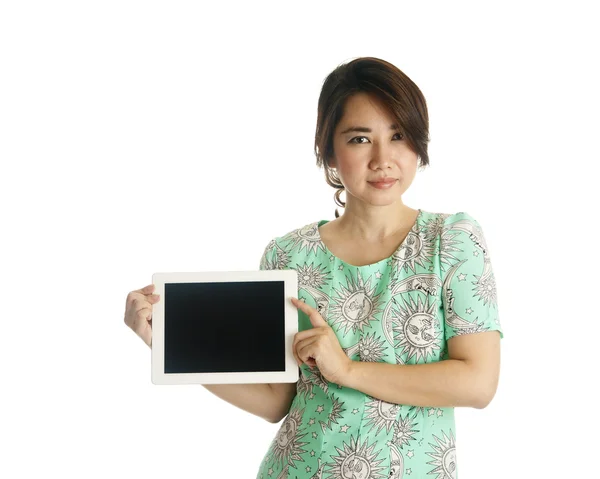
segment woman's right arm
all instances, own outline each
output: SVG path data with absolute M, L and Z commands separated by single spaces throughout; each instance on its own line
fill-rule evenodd
M 272 423 L 277 423 L 288 414 L 291 403 L 296 393 L 296 383 L 275 383 L 271 384 L 259 383 L 257 384 L 225 384 L 203 385 L 209 391 L 222 399 L 250 413 L 263 418 Z M 150 348 L 152 341 L 152 330 L 151 326 L 152 312 L 152 305 L 159 301 L 159 295 L 152 294 L 155 285 L 149 285 L 141 289 L 133 291 L 128 294 L 126 302 L 125 322 Z
M 277 383 L 267 384 L 262 383 L 258 384 L 220 384 L 202 385 L 212 393 L 224 400 L 237 407 L 262 418 L 272 423 L 277 423 L 288 414 L 293 399 L 296 393 L 296 383 Z

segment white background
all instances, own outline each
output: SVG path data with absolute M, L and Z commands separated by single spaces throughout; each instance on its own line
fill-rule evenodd
M 431 168 L 419 173 L 403 200 L 408 206 L 446 213 L 466 211 L 478 220 L 485 232 L 497 281 L 500 316 L 504 330 L 501 380 L 495 399 L 485 410 L 457 409 L 459 479 L 593 477 L 598 449 L 598 405 L 590 385 L 598 380 L 597 242 L 599 77 L 597 67 L 599 36 L 591 2 L 374 2 L 171 2 L 97 1 L 2 2 L 0 8 L 0 174 L 2 304 L 0 361 L 2 384 L 0 438 L 3 444 L 0 477 L 122 478 L 253 478 L 278 427 L 220 400 L 199 385 L 158 387 L 150 382 L 150 350 L 123 322 L 126 293 L 150 284 L 153 272 L 258 269 L 259 258 L 270 239 L 313 221 L 334 218 L 333 192 L 315 164 L 313 148 L 317 101 L 323 79 L 339 64 L 360 56 L 376 56 L 394 63 L 420 87 L 429 104 Z

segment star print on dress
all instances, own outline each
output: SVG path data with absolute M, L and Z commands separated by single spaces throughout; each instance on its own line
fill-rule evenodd
M 409 408 L 409 412 L 415 417 L 419 415 L 425 416 L 426 414 L 426 407 L 418 406 L 410 406 Z

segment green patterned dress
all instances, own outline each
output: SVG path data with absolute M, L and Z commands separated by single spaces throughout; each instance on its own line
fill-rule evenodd
M 488 249 L 479 223 L 467 213 L 446 214 L 420 211 L 410 232 L 392 256 L 370 265 L 356 266 L 344 262 L 331 253 L 322 241 L 318 229 L 326 220 L 315 222 L 276 238 L 268 244 L 260 261 L 260 269 L 295 269 L 298 273 L 298 297 L 317 309 L 335 332 L 343 349 L 352 360 L 401 364 L 416 364 L 437 362 L 448 358 L 447 340 L 453 336 L 495 330 L 503 337 L 498 316 L 496 286 Z M 289 411 L 260 465 L 256 479 L 401 479 L 457 479 L 456 433 L 453 407 L 424 407 L 386 402 L 357 390 L 337 385 L 326 380 L 315 366 L 313 370 L 303 363 L 297 385 L 297 392 Z M 299 332 L 312 327 L 306 314 L 299 310 Z

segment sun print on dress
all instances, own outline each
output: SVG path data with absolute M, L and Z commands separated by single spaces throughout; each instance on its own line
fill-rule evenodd
M 426 463 L 435 466 L 428 474 L 437 475 L 433 479 L 455 479 L 457 470 L 456 459 L 455 439 L 451 429 L 448 437 L 444 431 L 442 431 L 442 438 L 432 435 L 436 442 L 436 444 L 429 443 L 429 445 L 433 451 L 425 452 L 434 459 Z
M 280 427 L 274 439 L 271 444 L 268 455 L 266 459 L 268 461 L 273 457 L 275 464 L 284 469 L 288 466 L 296 467 L 295 461 L 303 461 L 301 455 L 307 451 L 302 448 L 309 443 L 301 440 L 308 434 L 301 429 L 301 423 L 304 411 L 305 410 L 292 407 L 289 413 Z
M 341 448 L 335 447 L 337 454 L 332 456 L 334 463 L 327 463 L 331 479 L 387 479 L 387 474 L 385 474 L 385 467 L 380 464 L 385 460 L 377 458 L 381 455 L 382 449 L 374 450 L 377 445 L 376 441 L 370 444 L 368 438 L 361 443 L 361 437 L 354 438 L 352 435 L 349 442 L 344 441 Z

